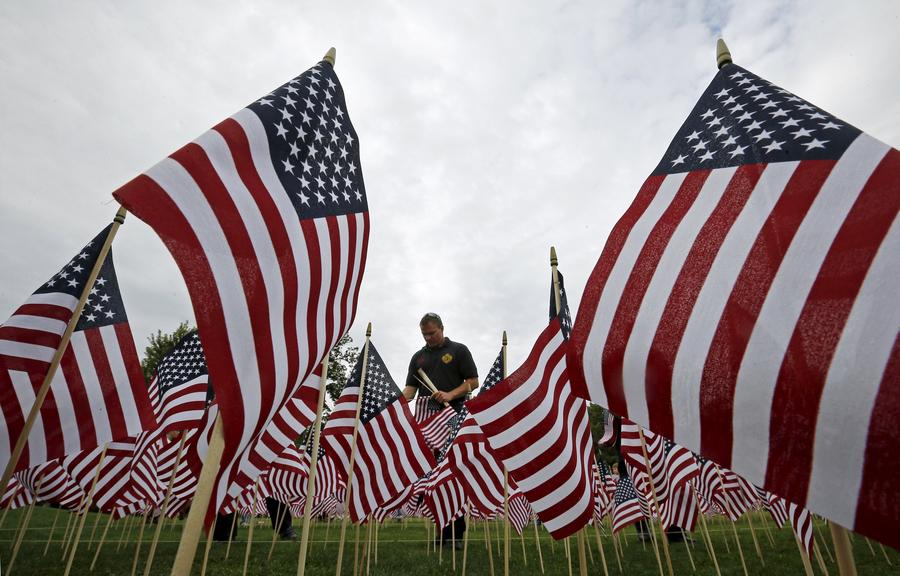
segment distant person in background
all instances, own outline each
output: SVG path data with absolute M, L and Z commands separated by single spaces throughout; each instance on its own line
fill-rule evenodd
M 478 387 L 478 376 L 476 367 L 470 351 L 464 344 L 452 341 L 444 335 L 444 326 L 439 315 L 434 313 L 427 313 L 421 318 L 419 326 L 426 345 L 415 353 L 410 360 L 403 396 L 410 402 L 417 393 L 421 396 L 430 396 L 434 403 L 434 409 L 440 409 L 445 402 L 459 412 L 471 392 Z M 443 527 L 440 538 L 440 544 L 448 544 L 455 541 L 457 549 L 462 547 L 461 539 L 466 528 L 465 518 L 461 516 L 453 522 Z M 438 391 L 433 392 L 424 383 L 419 371 L 423 371 Z

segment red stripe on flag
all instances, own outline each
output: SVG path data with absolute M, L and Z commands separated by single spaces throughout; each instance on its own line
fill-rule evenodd
M 573 393 L 588 400 L 590 396 L 585 379 L 582 364 L 584 360 L 584 348 L 592 328 L 593 320 L 596 314 L 602 292 L 632 228 L 652 202 L 665 179 L 664 175 L 649 177 L 644 183 L 630 206 L 612 229 L 601 254 L 587 282 L 578 312 L 578 319 L 587 318 L 589 322 L 575 321 L 570 339 L 571 355 L 575 360 L 569 363 L 571 367 L 570 374 Z
M 254 166 L 249 142 L 243 130 L 235 120 L 228 118 L 213 129 L 220 133 L 227 143 L 240 178 L 252 196 L 263 218 L 278 261 L 283 287 L 283 310 L 282 319 L 288 360 L 286 378 L 286 382 L 296 382 L 300 368 L 299 347 L 296 326 L 298 299 L 297 269 L 294 260 L 294 254 L 282 219 L 270 193 L 266 188 Z
M 672 235 L 699 193 L 710 171 L 697 171 L 688 174 L 668 207 L 656 223 L 643 246 L 625 285 L 612 322 L 603 352 L 602 363 L 602 372 L 609 404 L 608 408 L 619 415 L 628 413 L 622 373 L 624 355 L 641 303 L 658 264 Z
M 66 385 L 66 391 L 71 401 L 75 415 L 88 415 L 92 414 L 91 406 L 87 398 L 85 387 L 80 368 L 71 344 L 70 344 L 65 351 L 59 368 L 65 377 Z M 98 446 L 94 426 L 78 426 L 80 445 L 84 447 L 93 447 Z M 58 418 L 58 411 L 55 404 L 49 406 L 45 403 L 41 410 L 42 418 Z M 45 430 L 49 429 L 45 419 Z M 78 338 L 77 334 L 72 338 Z M 59 430 L 59 427 L 53 429 Z
M 833 161 L 809 161 L 800 163 L 793 174 L 750 250 L 727 301 L 711 344 L 700 385 L 701 453 L 726 467 L 731 467 L 733 435 L 733 404 L 738 372 L 758 315 L 775 275 L 796 232 L 818 192 L 834 165 Z
M 116 386 L 116 382 L 111 370 L 109 360 L 100 330 L 95 328 L 82 331 L 86 342 L 97 378 L 97 384 L 101 392 L 101 397 L 97 399 L 102 401 L 106 411 L 106 416 L 109 422 L 112 438 L 119 438 L 125 435 L 127 428 L 125 419 L 119 399 L 119 391 Z M 103 414 L 94 416 L 103 418 Z
M 132 395 L 134 399 L 140 420 L 140 425 L 143 430 L 151 430 L 156 424 L 148 393 L 148 388 L 139 362 L 132 332 L 128 323 L 115 324 L 115 332 L 119 347 L 130 385 Z
M 672 407 L 672 373 L 675 360 L 684 332 L 698 296 L 721 245 L 757 184 L 765 165 L 755 164 L 742 166 L 736 170 L 715 208 L 699 231 L 669 296 L 648 355 L 645 382 L 649 419 L 652 423 L 654 432 L 670 438 L 674 437 L 674 425 Z
M 773 398 L 766 486 L 778 486 L 783 497 L 793 502 L 806 502 L 812 462 L 816 423 L 820 407 L 820 400 L 833 356 L 849 314 L 871 264 L 900 208 L 900 184 L 896 177 L 900 170 L 900 153 L 892 149 L 874 171 L 852 206 L 833 241 L 807 297 L 802 312 L 798 319 L 782 364 Z

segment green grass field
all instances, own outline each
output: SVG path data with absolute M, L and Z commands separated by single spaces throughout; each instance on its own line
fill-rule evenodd
M 348 527 L 342 574 L 353 574 L 354 565 L 359 565 L 360 573 L 409 576 L 462 574 L 463 553 L 448 547 L 429 551 L 426 523 L 420 519 L 387 523 L 378 528 L 378 544 L 365 554 L 367 526 L 360 527 L 358 550 L 356 544 L 357 527 Z M 69 514 L 45 507 L 36 507 L 11 573 L 8 566 L 18 525 L 25 514 L 25 510 L 10 511 L 0 530 L 0 563 L 2 574 L 41 575 L 62 574 L 65 567 L 62 542 Z M 71 572 L 75 575 L 131 575 L 138 541 L 137 522 L 113 521 L 93 572 L 90 567 L 108 517 L 89 514 Z M 803 575 L 803 566 L 790 529 L 779 530 L 761 514 L 752 518 L 763 559 L 758 558 L 746 519 L 738 523 L 737 528 L 748 574 Z M 273 533 L 267 519 L 256 523 L 246 574 L 269 575 L 296 574 L 300 543 L 276 541 L 272 557 L 268 559 Z M 626 574 L 645 575 L 660 574 L 652 544 L 639 542 L 632 527 L 621 533 L 621 573 L 611 538 L 601 537 L 610 575 Z M 485 523 L 470 523 L 466 553 L 466 575 L 490 575 L 492 557 L 494 574 L 503 575 L 501 522 L 490 522 L 488 528 L 493 556 L 488 554 L 485 538 Z M 307 575 L 334 575 L 341 527 L 338 523 L 315 522 L 312 528 Z M 851 539 L 859 575 L 900 574 L 900 554 L 856 536 Z M 209 556 L 207 575 L 242 575 L 247 546 L 248 528 L 242 527 L 230 548 L 224 543 L 213 543 Z M 672 563 L 675 574 L 715 575 L 715 569 L 698 530 L 693 544 L 671 544 Z M 709 527 L 722 576 L 744 574 L 732 527 L 717 518 Z M 533 527 L 528 529 L 522 539 L 512 530 L 510 575 L 542 574 Z M 165 523 L 150 574 L 169 575 L 183 523 Z M 565 575 L 570 572 L 564 542 L 554 542 L 543 530 L 540 543 L 545 575 Z M 838 575 L 827 525 L 815 526 L 827 574 Z M 586 534 L 588 574 L 604 574 L 594 531 L 591 527 Z M 156 525 L 147 525 L 142 539 L 136 574 L 142 574 Z M 571 539 L 572 573 L 578 575 L 577 538 Z M 199 574 L 204 549 L 200 546 L 193 574 Z M 816 560 L 811 560 L 815 574 L 824 574 Z M 295 529 L 300 533 L 300 521 L 294 520 Z M 57 519 L 49 545 L 50 528 Z M 697 570 L 691 567 L 689 550 Z

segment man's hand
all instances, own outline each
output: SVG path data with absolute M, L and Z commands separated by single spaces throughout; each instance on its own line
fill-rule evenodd
M 448 403 L 454 399 L 454 396 L 450 393 L 442 391 L 435 391 L 431 397 L 438 402 L 443 404 Z

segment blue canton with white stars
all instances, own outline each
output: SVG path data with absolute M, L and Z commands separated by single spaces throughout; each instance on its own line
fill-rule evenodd
M 503 362 L 503 351 L 502 348 L 490 369 L 481 387 L 481 393 L 486 393 L 502 380 L 504 371 Z M 467 407 L 464 404 L 462 410 L 449 422 L 450 432 L 449 437 L 445 445 L 439 452 L 438 461 L 444 458 L 452 443 L 469 414 Z
M 171 389 L 202 376 L 208 376 L 208 371 L 203 349 L 198 332 L 194 330 L 183 337 L 172 351 L 167 354 L 159 364 L 157 370 L 157 379 L 161 396 Z
M 572 321 L 567 300 L 566 292 L 564 286 L 564 281 L 562 273 L 557 270 L 557 275 L 559 283 L 560 298 L 561 306 L 561 312 L 558 316 L 560 321 L 562 334 L 565 339 L 568 339 L 572 328 Z M 551 279 L 550 298 L 550 311 L 549 309 L 550 321 L 557 315 L 556 304 L 553 283 Z
M 840 157 L 860 131 L 787 91 L 772 84 L 736 65 L 728 65 L 719 71 L 675 137 L 653 174 L 667 174 L 761 163 L 809 160 L 833 160 Z
M 391 403 L 401 396 L 400 390 L 388 371 L 383 361 L 373 344 L 369 342 L 368 360 L 360 413 L 360 423 L 366 423 L 377 416 Z M 355 371 L 356 385 L 358 385 L 358 371 Z
M 273 167 L 292 202 L 300 218 L 314 218 L 367 211 L 367 200 L 359 160 L 359 147 L 356 134 L 348 116 L 342 88 L 330 64 L 324 61 L 247 107 L 260 118 L 266 130 Z
M 630 500 L 636 500 L 638 497 L 630 477 L 626 476 L 620 476 L 619 480 L 618 480 L 614 494 L 614 500 L 617 505 L 622 504 Z
M 75 330 L 83 330 L 127 322 L 127 318 L 119 289 L 112 258 L 112 252 L 110 249 L 89 294 Z M 105 228 L 68 263 L 46 283 L 36 290 L 34 294 L 64 293 L 76 298 L 80 298 L 92 269 L 93 269 L 111 226 Z

